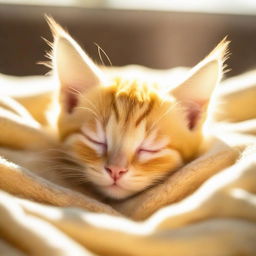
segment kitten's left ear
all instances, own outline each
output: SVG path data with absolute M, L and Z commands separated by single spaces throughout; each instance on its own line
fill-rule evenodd
M 51 55 L 53 70 L 59 79 L 60 85 L 60 98 L 61 104 L 66 112 L 71 113 L 73 109 L 78 103 L 78 97 L 79 93 L 84 92 L 95 86 L 99 84 L 104 80 L 104 76 L 102 72 L 93 62 L 86 54 L 71 36 L 59 25 L 51 18 L 46 16 L 46 19 L 50 27 L 54 37 L 54 41 L 52 45 L 52 57 Z
M 223 39 L 211 53 L 202 61 L 192 69 L 187 79 L 179 85 L 171 92 L 174 97 L 183 105 L 186 110 L 188 125 L 189 129 L 195 129 L 200 120 L 204 113 L 207 109 L 208 104 L 212 96 L 214 90 L 216 86 L 222 78 L 223 70 L 224 69 L 223 64 L 227 57 L 229 41 Z

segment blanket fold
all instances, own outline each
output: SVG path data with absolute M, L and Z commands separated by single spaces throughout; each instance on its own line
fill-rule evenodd
M 21 163 L 25 160 L 29 161 L 30 153 L 48 149 L 56 143 L 53 132 L 49 134 L 47 114 L 53 92 L 49 86 L 41 91 L 40 86 L 31 93 L 32 84 L 49 83 L 49 79 L 31 78 L 19 79 L 3 75 L 0 79 L 0 93 L 3 91 L 0 101 L 0 156 L 0 227 L 0 255 L 15 255 L 19 256 L 30 255 L 60 255 L 98 255 L 125 256 L 129 255 L 168 256 L 199 256 L 256 255 L 256 104 L 256 71 L 233 78 L 228 79 L 219 87 L 220 111 L 216 112 L 215 119 L 219 122 L 211 128 L 216 138 L 206 152 L 174 173 L 162 183 L 124 201 L 103 203 L 86 195 L 72 190 L 41 177 L 32 169 L 25 168 Z M 25 86 L 27 93 L 23 95 L 14 93 L 16 86 L 19 82 Z M 22 156 L 15 161 L 10 157 L 21 152 Z M 40 99 L 34 110 L 35 99 Z M 3 89 L 9 84 L 8 91 Z

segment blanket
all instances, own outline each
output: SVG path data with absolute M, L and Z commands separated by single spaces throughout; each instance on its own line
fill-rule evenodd
M 28 161 L 34 151 L 48 149 L 54 142 L 54 132 L 49 132 L 51 120 L 48 110 L 52 102 L 54 84 L 50 78 L 37 77 L 17 78 L 4 75 L 0 75 L 0 146 L 0 190 L 0 255 L 105 255 L 118 256 L 127 255 L 172 256 L 191 255 L 199 256 L 256 255 L 256 85 L 256 72 L 252 71 L 243 75 L 225 80 L 216 92 L 219 104 L 214 118 L 217 122 L 210 130 L 216 136 L 206 152 L 174 173 L 162 183 L 124 201 L 103 203 L 98 200 L 55 183 L 38 175 L 31 169 L 25 168 L 23 162 Z M 16 161 L 10 161 L 16 153 Z M 169 75 L 175 75 L 170 70 Z

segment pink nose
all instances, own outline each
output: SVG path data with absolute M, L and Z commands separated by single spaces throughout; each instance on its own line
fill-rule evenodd
M 113 179 L 115 181 L 116 181 L 121 178 L 121 176 L 127 172 L 128 170 L 125 168 L 117 166 L 111 166 L 113 165 L 105 167 L 105 169 Z

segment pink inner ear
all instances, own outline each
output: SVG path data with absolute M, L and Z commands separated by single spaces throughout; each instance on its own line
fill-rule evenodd
M 78 101 L 77 96 L 73 94 L 69 94 L 67 97 L 67 104 L 66 102 L 67 106 L 67 111 L 68 113 L 72 113 L 75 106 L 76 107 L 78 103 Z
M 188 111 L 187 115 L 188 121 L 188 126 L 190 130 L 193 130 L 194 126 L 195 127 L 200 116 L 200 114 L 201 112 L 199 108 L 197 108 L 191 107 Z
M 202 108 L 204 104 L 203 102 L 186 102 L 185 104 L 186 108 L 188 124 L 188 128 L 191 130 L 193 130 L 196 126 L 201 116 L 202 110 Z
M 77 92 L 74 90 L 72 90 L 68 89 L 64 91 L 64 105 L 65 109 L 68 113 L 72 113 L 75 107 L 77 106 L 78 102 L 78 92 Z

